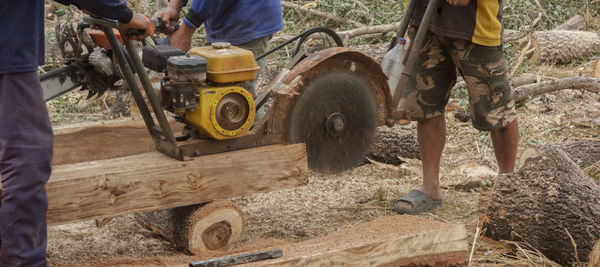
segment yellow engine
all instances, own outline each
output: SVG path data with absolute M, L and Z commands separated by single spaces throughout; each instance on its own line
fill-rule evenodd
M 239 137 L 248 132 L 253 123 L 255 115 L 255 106 L 253 97 L 244 87 L 244 82 L 255 80 L 258 68 L 252 52 L 244 49 L 232 46 L 227 43 L 215 43 L 211 46 L 192 48 L 187 55 L 169 57 L 166 66 L 168 76 L 163 81 L 161 93 L 163 106 L 180 116 L 197 130 L 200 135 L 221 140 Z
M 233 85 L 231 86 L 215 87 L 199 88 L 199 104 L 196 110 L 185 112 L 185 119 L 197 129 L 202 134 L 217 139 L 227 139 L 241 136 L 249 130 L 254 120 L 255 114 L 255 107 L 252 95 L 242 87 Z

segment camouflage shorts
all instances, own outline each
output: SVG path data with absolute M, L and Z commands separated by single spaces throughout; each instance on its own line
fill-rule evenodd
M 478 130 L 491 131 L 504 127 L 517 118 L 512 94 L 507 75 L 507 67 L 503 55 L 502 46 L 492 47 L 478 45 L 466 40 L 444 37 L 428 32 L 423 49 L 419 49 L 419 54 L 414 66 L 414 74 L 404 89 L 400 107 L 409 111 L 412 120 L 422 120 L 438 116 L 443 114 L 452 89 L 456 82 L 456 69 L 459 70 L 467 85 L 469 97 L 469 107 L 471 114 L 473 126 Z M 414 27 L 409 33 L 414 35 Z

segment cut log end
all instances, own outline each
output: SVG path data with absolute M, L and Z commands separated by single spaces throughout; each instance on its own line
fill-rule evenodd
M 206 256 L 213 256 L 216 252 L 226 250 L 239 239 L 244 230 L 245 224 L 245 220 L 242 212 L 238 206 L 233 202 L 229 200 L 216 200 L 209 203 L 182 207 L 136 214 L 135 218 L 138 223 L 155 233 L 167 239 L 177 248 L 181 250 L 195 255 Z
M 191 217 L 189 224 L 190 226 L 188 237 L 188 248 L 191 253 L 197 255 L 207 255 L 215 251 L 224 250 L 230 247 L 232 243 L 238 240 L 243 232 L 245 223 L 242 212 L 236 204 L 228 200 L 217 200 L 199 208 Z

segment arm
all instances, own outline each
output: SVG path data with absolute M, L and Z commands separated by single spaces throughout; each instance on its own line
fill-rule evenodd
M 72 4 L 81 9 L 102 17 L 118 20 L 118 27 L 121 33 L 125 34 L 124 38 L 131 40 L 138 39 L 142 39 L 149 35 L 151 31 L 151 23 L 150 19 L 140 14 L 135 13 L 127 6 L 127 2 L 124 0 L 107 0 L 103 1 L 91 0 L 54 0 L 62 4 L 68 5 Z M 128 29 L 133 29 L 144 30 L 146 34 L 144 35 L 129 35 L 127 32 Z
M 164 25 L 170 25 L 170 21 L 178 21 L 180 12 L 183 6 L 187 4 L 187 1 L 181 0 L 170 0 L 167 8 L 159 13 L 158 17 L 162 19 Z M 166 30 L 164 30 L 164 33 L 169 34 L 173 33 L 176 29 L 174 27 L 168 26 Z
M 212 14 L 216 8 L 218 1 L 212 0 L 193 0 L 190 10 L 183 20 L 178 30 L 176 31 L 168 37 L 170 41 L 171 46 L 176 47 L 185 51 L 189 50 L 191 46 L 191 38 L 196 29 L 201 26 L 204 21 Z M 179 2 L 183 0 L 174 0 Z M 172 4 L 173 0 L 171 0 Z

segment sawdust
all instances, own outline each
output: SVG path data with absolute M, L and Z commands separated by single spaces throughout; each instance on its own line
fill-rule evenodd
M 322 236 L 394 213 L 390 209 L 392 200 L 413 188 L 421 187 L 421 161 L 407 158 L 405 163 L 398 167 L 385 164 L 366 164 L 338 175 L 324 175 L 310 172 L 309 184 L 300 188 L 241 197 L 233 199 L 242 209 L 246 217 L 247 228 L 240 241 L 233 246 L 232 251 L 255 251 L 270 247 Z M 92 221 L 49 227 L 48 258 L 52 266 L 166 265 L 187 260 L 191 261 L 199 259 L 174 250 L 167 241 L 138 226 L 132 216 L 119 216 L 100 229 Z M 441 172 L 441 181 L 444 205 L 434 211 L 425 213 L 419 216 L 446 222 L 466 224 L 472 236 L 478 223 L 478 198 L 485 189 L 476 187 L 465 191 L 455 190 L 453 186 L 467 181 L 491 177 L 497 170 L 489 134 L 476 132 L 469 122 L 456 121 L 447 127 L 447 144 L 443 153 Z M 570 123 L 575 119 L 600 117 L 600 104 L 598 95 L 584 94 L 577 91 L 564 90 L 533 99 L 520 109 L 518 115 L 520 123 L 520 150 L 526 146 L 577 138 L 599 138 L 598 129 L 576 127 Z M 474 258 L 481 260 L 480 265 L 489 257 L 483 255 L 491 250 L 479 241 Z M 379 59 L 384 53 L 365 46 L 360 49 Z M 265 77 L 271 77 L 272 73 L 267 71 Z

